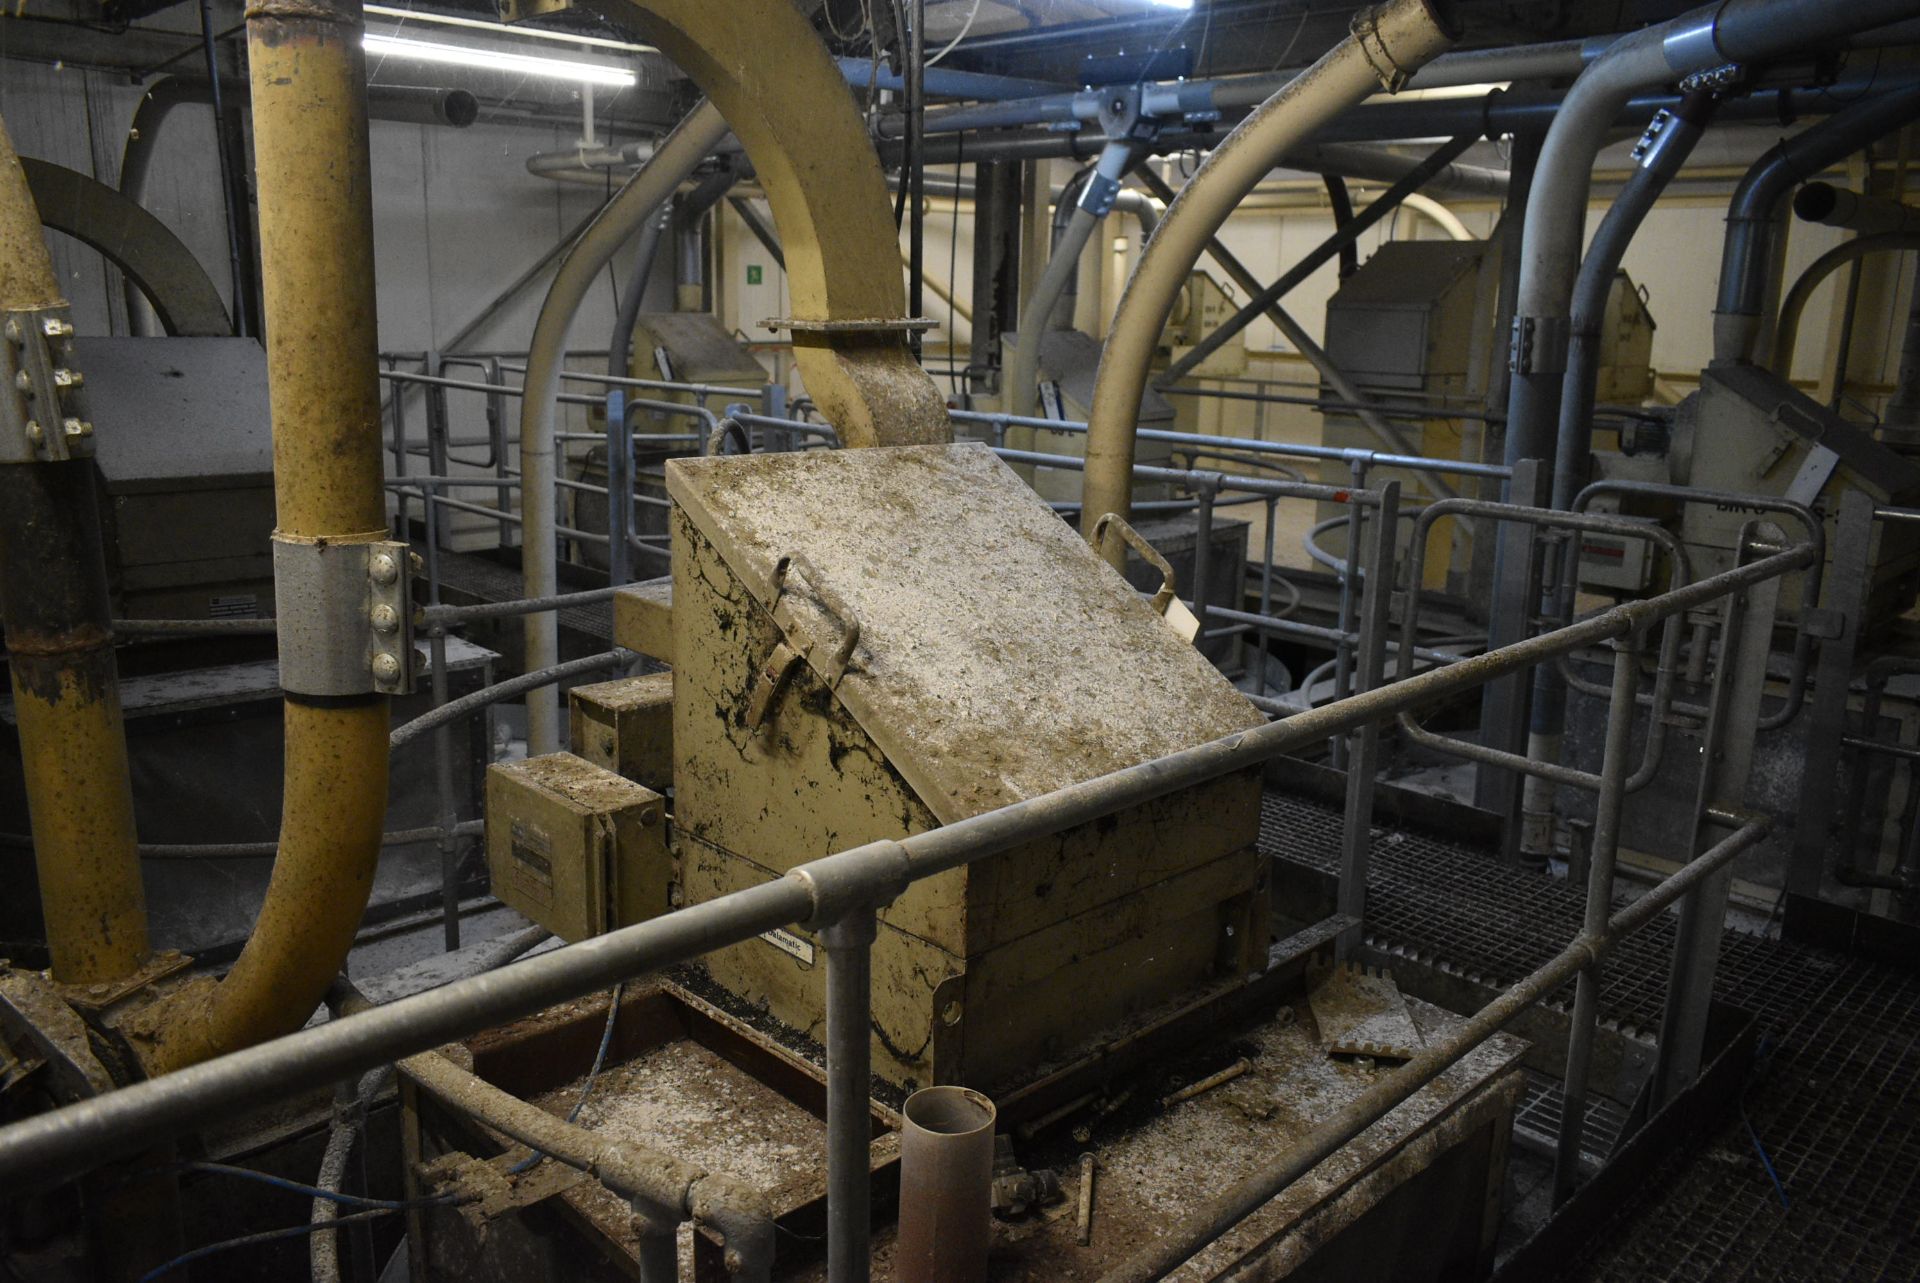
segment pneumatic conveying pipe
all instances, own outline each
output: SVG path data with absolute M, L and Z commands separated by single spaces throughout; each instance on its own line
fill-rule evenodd
M 376 542 L 387 538 L 381 445 L 366 84 L 360 0 L 253 0 L 247 19 L 276 502 L 276 579 L 282 551 Z M 283 662 L 285 768 L 280 843 L 267 893 L 244 951 L 222 982 L 195 981 L 143 1012 L 136 1037 L 150 1074 L 177 1069 L 296 1030 L 308 1019 L 346 959 L 370 892 L 381 843 L 387 792 L 388 697 L 375 692 L 313 696 L 297 693 L 306 681 Z
M 560 265 L 536 321 L 524 375 L 520 430 L 522 481 L 522 571 L 526 597 L 547 597 L 557 592 L 556 403 L 568 330 L 585 296 L 615 252 L 628 242 L 727 135 L 727 124 L 716 108 L 703 100 L 676 127 L 573 245 Z M 548 688 L 528 694 L 528 753 L 538 755 L 561 748 L 558 691 Z M 558 618 L 552 613 L 528 615 L 523 623 L 527 669 L 549 668 L 559 661 Z
M 1355 16 L 1352 34 L 1257 109 L 1210 154 L 1168 209 L 1128 282 L 1099 363 L 1088 441 L 1082 530 L 1090 532 L 1103 513 L 1129 514 L 1137 418 L 1154 350 L 1180 290 L 1220 224 L 1286 152 L 1300 144 L 1331 117 L 1385 87 L 1395 90 L 1417 69 L 1448 47 L 1456 36 L 1426 0 L 1391 0 Z M 1117 542 L 1111 556 L 1125 555 Z

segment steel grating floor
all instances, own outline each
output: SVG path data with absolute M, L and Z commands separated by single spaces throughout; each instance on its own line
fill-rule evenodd
M 1920 1279 L 1920 975 L 1880 964 L 1731 931 L 1724 937 L 1717 996 L 1758 1016 L 1762 1056 L 1737 1111 L 1704 1147 L 1673 1156 L 1559 1277 L 1570 1280 L 1705 1280 Z M 1579 929 L 1582 897 L 1565 883 L 1505 866 L 1483 851 L 1409 830 L 1376 828 L 1367 907 L 1370 944 L 1496 984 L 1511 983 L 1544 961 Z M 1673 929 L 1665 918 L 1628 940 L 1610 959 L 1601 996 L 1605 1018 L 1628 1031 L 1652 1031 L 1658 1024 Z M 1263 805 L 1262 846 L 1276 858 L 1327 873 L 1337 867 L 1341 824 L 1339 808 L 1270 790 Z M 1778 1191 L 1760 1155 L 1763 1149 L 1779 1181 Z

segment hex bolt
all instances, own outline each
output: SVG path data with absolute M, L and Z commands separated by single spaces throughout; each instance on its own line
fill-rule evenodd
M 88 421 L 72 417 L 63 420 L 63 428 L 66 435 L 70 437 L 84 438 L 90 436 L 93 431 L 93 425 Z
M 399 567 L 392 554 L 384 552 L 376 554 L 372 559 L 368 570 L 374 582 L 383 586 L 395 583 L 399 576 Z
M 397 613 L 392 606 L 385 604 L 376 605 L 371 613 L 371 623 L 376 632 L 383 634 L 391 634 L 398 630 L 399 620 Z
M 56 317 L 47 317 L 42 322 L 42 334 L 49 339 L 58 339 L 70 337 L 74 332 L 71 323 Z
M 25 368 L 16 372 L 13 382 L 17 390 L 27 393 L 31 396 L 32 392 L 32 379 L 30 374 Z
M 388 683 L 396 681 L 400 676 L 400 665 L 398 659 L 390 653 L 382 653 L 375 656 L 372 662 L 373 675 L 379 682 Z
M 78 371 L 62 367 L 53 370 L 53 381 L 57 387 L 65 389 L 76 389 L 82 386 L 84 382 L 84 376 Z
M 18 344 L 22 338 L 22 332 L 18 320 L 10 317 L 6 322 L 4 328 L 4 335 L 8 340 Z
M 42 426 L 38 421 L 29 420 L 26 425 L 25 432 L 29 441 L 36 445 L 42 444 L 46 435 Z

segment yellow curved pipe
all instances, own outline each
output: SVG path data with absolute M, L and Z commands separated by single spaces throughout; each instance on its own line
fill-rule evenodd
M 794 330 L 795 357 L 808 392 L 847 446 L 918 444 L 952 439 L 944 399 L 934 381 L 912 360 L 900 328 L 856 328 L 864 324 L 898 322 L 905 317 L 905 290 L 894 261 L 899 247 L 881 167 L 842 75 L 801 8 L 787 0 L 595 0 L 591 6 L 642 34 L 690 76 L 723 116 L 748 155 L 767 196 L 785 253 L 788 289 L 795 318 L 837 328 Z M 520 6 L 515 17 L 558 6 Z
M 148 938 L 126 753 L 90 461 L 77 460 L 0 464 L 0 574 L 12 691 L 44 921 L 55 980 L 84 985 L 111 983 L 134 973 L 147 958 Z M 65 319 L 66 304 L 59 291 L 35 202 L 5 126 L 0 122 L 0 312 L 20 314 L 21 325 Z
M 362 543 L 386 538 L 380 432 L 366 91 L 360 0 L 257 0 L 248 7 L 248 37 L 277 511 L 277 538 Z M 372 888 L 387 798 L 388 700 L 379 694 L 314 701 L 289 694 L 285 706 L 285 773 L 280 843 L 265 902 L 245 950 L 223 982 L 197 981 L 151 1009 L 137 1022 L 138 1044 L 151 1074 L 175 1069 L 292 1031 L 305 1023 L 346 958 Z

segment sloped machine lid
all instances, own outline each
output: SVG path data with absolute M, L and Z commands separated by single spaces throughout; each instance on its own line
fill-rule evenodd
M 858 639 L 836 688 L 839 700 L 944 824 L 1260 724 L 1254 708 L 984 445 L 962 444 L 670 460 L 666 468 L 670 495 L 761 603 L 810 620 L 823 632 L 845 637 L 847 613 L 858 621 Z

